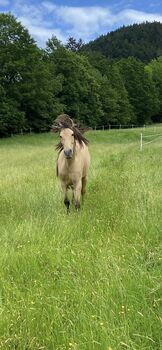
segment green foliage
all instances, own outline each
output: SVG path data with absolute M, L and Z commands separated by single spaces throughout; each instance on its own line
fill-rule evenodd
M 146 70 L 150 78 L 154 83 L 156 91 L 157 96 L 159 100 L 159 110 L 156 111 L 156 113 L 154 113 L 154 117 L 153 120 L 158 122 L 162 121 L 162 56 L 157 59 L 152 60 L 146 67 Z
M 96 69 L 100 71 L 102 78 L 101 89 L 100 94 L 102 102 L 103 114 L 104 112 L 103 123 L 106 124 L 128 124 L 134 120 L 134 116 L 133 109 L 128 98 L 128 93 L 124 84 L 123 78 L 118 67 L 113 60 L 108 59 L 98 53 L 89 53 L 87 56 L 90 62 Z
M 73 37 L 70 36 L 68 39 L 66 44 L 65 47 L 69 50 L 73 52 L 75 52 L 81 49 L 83 45 L 83 43 L 82 39 L 79 39 L 78 41 Z
M 47 44 L 48 59 L 53 69 L 53 78 L 55 77 L 59 78 L 60 76 L 62 80 L 62 89 L 59 94 L 59 99 L 61 103 L 64 107 L 64 111 L 79 120 L 88 125 L 96 125 L 99 121 L 102 114 L 101 104 L 99 96 L 99 90 L 98 73 L 91 66 L 86 58 L 82 56 L 77 55 L 71 51 L 69 51 L 61 45 L 55 49 L 55 48 L 49 52 L 48 42 Z
M 127 58 L 129 59 L 124 59 L 119 61 L 118 66 L 122 75 L 125 87 L 128 93 L 130 103 L 133 108 L 135 117 L 135 124 L 139 125 L 150 122 L 152 116 L 158 112 L 159 104 L 155 87 L 150 75 L 147 74 L 145 68 L 144 64 L 140 61 L 132 57 Z
M 55 105 L 54 96 L 51 90 L 49 67 L 45 65 L 43 59 L 44 53 L 39 49 L 31 38 L 28 32 L 12 15 L 0 14 L 0 43 L 1 47 L 0 54 L 0 81 L 6 97 L 5 104 L 5 109 L 1 104 L 1 116 L 8 111 L 6 115 L 9 115 L 11 108 L 11 104 L 10 100 L 13 100 L 12 104 L 16 106 L 18 115 L 16 120 L 10 124 L 11 118 L 5 117 L 8 124 L 8 134 L 10 134 L 13 124 L 18 126 L 11 131 L 14 133 L 22 128 L 22 118 L 18 117 L 22 115 L 25 116 L 26 121 L 25 125 L 27 129 L 31 128 L 35 131 L 43 131 L 49 129 L 53 118 L 53 105 Z M 13 116 L 14 119 L 16 114 L 16 109 L 14 109 Z M 5 135 L 7 135 L 7 125 L 6 127 Z M 3 136 L 3 131 L 0 132 Z M 8 103 L 8 108 L 6 105 Z
M 111 83 L 114 89 L 116 89 L 117 93 L 117 97 L 118 113 L 118 117 L 117 121 L 121 123 L 122 124 L 129 124 L 132 120 L 134 116 L 133 114 L 132 107 L 129 101 L 128 97 L 128 93 L 126 89 L 118 68 L 114 63 L 112 66 L 111 64 L 111 70 L 110 75 L 109 73 Z
M 116 59 L 110 54 L 106 57 L 107 44 L 103 36 L 89 46 L 83 46 L 82 40 L 69 37 L 65 46 L 54 36 L 48 40 L 45 50 L 39 49 L 25 28 L 10 14 L 0 14 L 0 90 L 1 94 L 0 115 L 0 136 L 7 136 L 18 132 L 22 129 L 26 131 L 31 130 L 37 132 L 42 132 L 50 129 L 54 119 L 62 112 L 70 114 L 75 119 L 88 126 L 94 127 L 122 124 L 143 124 L 161 120 L 162 110 L 162 68 L 161 59 L 154 60 L 145 66 L 141 61 L 131 57 L 121 59 L 120 47 L 126 42 L 129 49 L 132 37 L 134 51 L 140 51 L 135 39 L 136 35 L 141 44 L 140 34 L 142 29 L 144 43 L 151 39 L 154 32 L 155 38 L 154 42 L 158 48 L 156 52 L 160 53 L 161 41 L 156 41 L 161 32 L 161 25 L 157 23 L 136 25 L 121 29 L 110 34 L 111 44 L 111 49 L 115 48 Z M 152 54 L 156 57 L 155 50 L 150 45 Z M 97 50 L 93 45 L 100 43 Z M 129 52 L 132 56 L 137 55 L 130 50 Z
M 26 125 L 26 122 L 25 117 L 23 112 L 19 111 L 18 107 L 16 105 L 15 101 L 12 100 L 7 98 L 3 95 L 0 96 L 0 137 L 11 135 L 15 133 L 20 133 L 21 130 L 25 129 Z M 3 89 L 0 89 L 1 93 Z

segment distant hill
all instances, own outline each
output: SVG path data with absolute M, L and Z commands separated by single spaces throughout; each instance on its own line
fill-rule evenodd
M 162 55 L 162 23 L 158 22 L 151 23 L 147 22 L 146 23 L 124 26 L 119 29 L 109 33 L 107 35 L 103 35 L 96 39 L 83 46 L 82 51 L 86 51 L 98 52 L 107 57 L 115 59 L 122 58 L 126 58 L 132 56 L 137 58 L 144 62 L 148 62 L 152 59 Z

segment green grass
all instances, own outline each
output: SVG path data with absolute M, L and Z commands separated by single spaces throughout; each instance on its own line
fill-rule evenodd
M 120 349 L 143 350 L 162 350 L 162 175 L 162 139 L 144 147 L 143 152 L 139 151 L 140 130 L 89 132 L 87 136 L 91 140 L 90 149 L 92 159 L 85 202 L 79 214 L 73 208 L 67 217 L 55 169 L 56 153 L 54 147 L 56 143 L 55 136 L 50 134 L 19 136 L 0 141 L 0 259 L 0 349 L 9 350 L 116 350 Z M 154 128 L 144 131 L 146 134 L 154 132 Z

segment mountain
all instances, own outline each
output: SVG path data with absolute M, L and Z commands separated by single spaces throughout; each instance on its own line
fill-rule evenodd
M 87 52 L 97 52 L 107 57 L 115 59 L 126 58 L 132 56 L 137 58 L 144 62 L 148 62 L 152 59 L 162 55 L 162 23 L 158 22 L 146 22 L 146 23 L 124 26 L 121 28 L 107 34 L 103 35 L 96 39 L 83 46 L 82 51 Z

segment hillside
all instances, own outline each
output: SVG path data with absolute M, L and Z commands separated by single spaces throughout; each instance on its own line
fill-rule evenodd
M 124 26 L 117 30 L 101 36 L 97 39 L 88 43 L 88 44 L 84 46 L 82 50 L 87 51 L 94 51 L 99 52 L 107 57 L 114 58 L 126 58 L 130 56 L 136 57 L 142 61 L 147 62 L 154 58 L 162 55 L 162 23 L 156 22 L 150 23 L 146 22 L 146 23 L 130 25 L 131 26 Z

